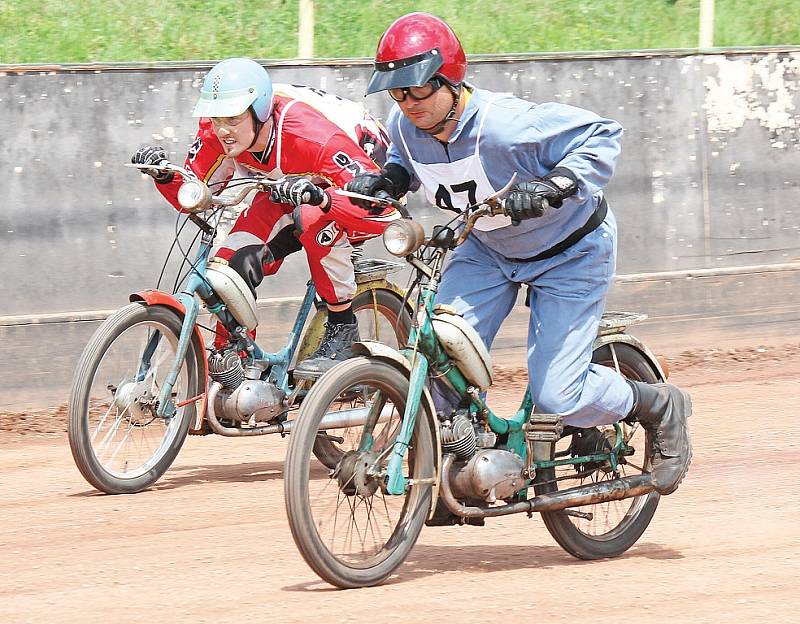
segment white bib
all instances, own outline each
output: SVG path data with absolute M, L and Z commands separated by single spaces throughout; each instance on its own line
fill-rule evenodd
M 417 176 L 424 188 L 427 200 L 431 203 L 441 208 L 461 211 L 468 206 L 484 200 L 495 192 L 482 165 L 479 155 L 481 133 L 488 110 L 497 94 L 487 104 L 480 121 L 474 155 L 452 162 L 427 164 L 416 162 L 412 157 L 403 134 L 399 129 L 400 136 L 409 159 Z M 476 222 L 475 229 L 486 231 L 497 229 L 511 224 L 510 216 L 499 215 L 491 217 L 483 217 Z

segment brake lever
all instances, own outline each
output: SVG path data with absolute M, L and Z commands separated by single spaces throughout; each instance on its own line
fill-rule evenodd
M 342 196 L 355 199 L 360 199 L 364 201 L 374 203 L 383 206 L 392 206 L 405 218 L 411 218 L 407 208 L 400 202 L 383 191 L 379 191 L 379 195 L 375 196 L 371 196 L 357 193 L 341 189 L 335 189 L 335 193 Z
M 146 170 L 177 173 L 186 179 L 198 179 L 195 173 L 191 170 L 172 163 L 168 163 L 163 165 L 151 164 L 152 165 L 129 163 L 124 163 L 123 166 L 130 168 L 135 168 L 141 171 Z
M 336 194 L 350 198 L 359 199 L 381 205 L 393 205 L 398 202 L 392 198 L 388 197 L 375 197 L 353 192 L 342 189 L 335 189 Z

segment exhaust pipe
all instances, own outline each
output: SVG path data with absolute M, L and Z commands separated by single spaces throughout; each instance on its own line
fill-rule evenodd
M 447 507 L 455 515 L 466 518 L 477 518 L 496 517 L 520 513 L 545 512 L 562 510 L 568 508 L 630 498 L 650 493 L 655 490 L 652 474 L 645 474 L 571 488 L 566 490 L 536 496 L 530 500 L 507 504 L 499 507 L 480 507 L 463 505 L 453 495 L 449 481 L 450 468 L 456 456 L 447 453 L 443 458 L 440 483 L 440 496 Z
M 207 403 L 207 412 L 206 417 L 212 430 L 219 435 L 230 437 L 246 437 L 278 433 L 282 434 L 291 433 L 297 420 L 291 420 L 280 423 L 249 428 L 241 427 L 226 427 L 220 423 L 215 413 L 214 404 L 217 394 L 222 387 L 219 382 L 213 382 L 209 387 Z M 370 408 L 365 407 L 343 410 L 326 414 L 319 425 L 319 430 L 346 428 L 363 425 L 366 421 Z M 388 422 L 394 411 L 394 405 L 386 405 L 377 419 L 378 423 Z

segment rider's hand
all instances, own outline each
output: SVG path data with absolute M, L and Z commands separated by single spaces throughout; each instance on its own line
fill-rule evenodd
M 160 146 L 145 146 L 136 151 L 131 159 L 132 163 L 138 165 L 157 165 L 164 164 L 168 162 L 167 154 L 164 148 Z M 159 171 L 148 169 L 139 169 L 144 173 L 151 176 L 158 183 L 166 183 L 171 182 L 174 176 L 173 172 L 165 171 Z
M 506 215 L 511 217 L 513 225 L 518 225 L 523 220 L 542 217 L 548 207 L 560 208 L 564 200 L 577 192 L 577 183 L 573 174 L 565 169 L 556 169 L 544 178 L 537 178 L 530 182 L 519 183 L 513 186 L 505 199 L 504 206 Z
M 308 204 L 317 206 L 325 204 L 326 200 L 326 195 L 324 191 L 315 185 L 306 178 L 301 176 L 287 176 L 271 187 L 271 198 L 273 202 L 288 204 L 297 207 L 301 205 Z
M 382 173 L 376 172 L 365 172 L 356 176 L 345 185 L 345 190 L 350 192 L 372 197 L 376 197 L 378 192 L 383 192 L 393 197 L 395 194 L 395 187 L 393 182 Z M 378 212 L 382 212 L 384 208 L 382 205 L 363 199 L 350 197 L 350 202 L 372 214 Z
M 345 185 L 345 190 L 367 196 L 374 197 L 379 197 L 378 193 L 385 193 L 396 199 L 408 193 L 410 182 L 410 175 L 403 167 L 394 163 L 389 163 L 379 172 L 365 172 L 357 175 Z M 385 206 L 362 199 L 350 198 L 351 203 L 367 211 L 371 214 L 380 214 L 384 210 Z

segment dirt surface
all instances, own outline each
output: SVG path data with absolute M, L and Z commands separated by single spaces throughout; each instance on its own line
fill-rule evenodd
M 382 587 L 337 592 L 317 579 L 300 557 L 289 534 L 283 503 L 282 462 L 287 442 L 276 436 L 246 440 L 190 437 L 171 469 L 152 490 L 131 496 L 101 496 L 87 485 L 73 464 L 64 432 L 66 408 L 0 414 L 0 517 L 0 622 L 246 622 L 485 622 L 614 620 L 658 622 L 796 622 L 800 551 L 797 517 L 800 501 L 800 344 L 685 352 L 670 360 L 671 380 L 691 391 L 696 411 L 690 423 L 696 455 L 687 479 L 675 494 L 663 499 L 651 525 L 633 549 L 615 560 L 584 562 L 572 558 L 558 547 L 537 517 L 517 516 L 488 520 L 485 527 L 425 528 L 405 565 Z M 492 402 L 501 414 L 514 408 L 522 392 L 523 370 L 499 361 L 497 368 L 506 394 Z

